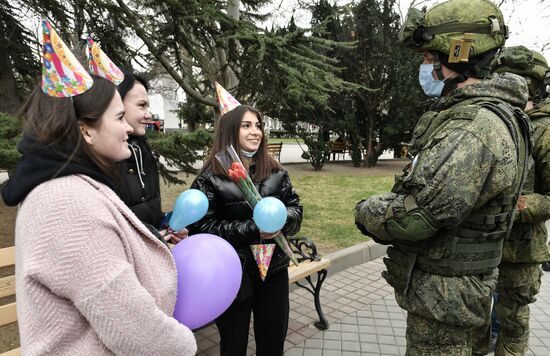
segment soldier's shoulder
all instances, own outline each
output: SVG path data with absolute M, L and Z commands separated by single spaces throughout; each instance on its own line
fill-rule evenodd
M 449 108 L 440 114 L 445 116 L 447 120 L 451 120 L 449 128 L 461 128 L 468 131 L 471 131 L 476 134 L 485 133 L 494 133 L 509 132 L 506 125 L 496 112 L 482 105 L 472 104 Z
M 546 115 L 548 116 L 543 116 L 532 119 L 532 122 L 535 127 L 539 127 L 544 128 L 550 127 L 550 115 Z
M 536 142 L 541 136 L 548 137 L 550 136 L 550 117 L 546 117 L 541 119 L 533 120 L 532 122 L 534 129 L 533 138 Z
M 534 127 L 534 131 L 532 135 L 535 147 L 534 150 L 545 149 L 550 148 L 550 117 L 547 122 L 537 120 L 533 121 Z
M 499 156 L 504 152 L 515 151 L 516 149 L 510 129 L 501 116 L 494 111 L 486 107 L 481 107 L 477 116 L 472 122 L 472 131 L 477 133 L 478 138 L 498 156 Z M 516 120 L 512 116 L 512 120 Z
M 478 112 L 476 116 L 472 122 L 472 126 L 476 128 L 488 128 L 496 133 L 509 132 L 509 130 L 504 120 L 496 111 L 491 109 L 488 107 L 480 107 Z M 512 112 L 507 113 L 510 119 L 515 120 Z
M 481 107 L 477 105 L 473 105 L 463 105 L 453 106 L 445 110 L 441 111 L 439 115 L 441 115 L 444 119 L 454 121 L 471 121 L 475 119 Z
M 508 149 L 514 149 L 514 144 L 509 130 L 507 126 L 497 113 L 490 109 L 479 104 L 470 104 L 456 107 L 449 109 L 447 115 L 452 120 L 446 129 L 458 129 L 466 131 L 477 138 L 481 143 L 493 152 L 497 156 L 501 156 L 502 151 Z

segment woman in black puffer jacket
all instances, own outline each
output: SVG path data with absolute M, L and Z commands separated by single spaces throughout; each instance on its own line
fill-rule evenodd
M 212 152 L 205 165 L 191 186 L 204 192 L 209 199 L 209 210 L 203 219 L 189 227 L 190 235 L 203 232 L 215 234 L 227 240 L 237 251 L 243 267 L 243 277 L 240 289 L 235 301 L 216 321 L 221 337 L 221 355 L 239 356 L 246 355 L 251 312 L 254 312 L 254 327 L 257 355 L 283 355 L 283 348 L 288 326 L 289 302 L 288 275 L 287 268 L 290 261 L 284 252 L 276 246 L 265 281 L 261 280 L 257 266 L 251 251 L 250 245 L 260 243 L 275 243 L 272 239 L 277 233 L 272 234 L 260 232 L 252 219 L 252 210 L 243 198 L 235 184 L 231 182 L 215 158 L 215 154 L 225 150 L 226 145 L 232 145 L 238 153 L 262 197 L 271 196 L 280 199 L 287 207 L 287 222 L 281 231 L 286 235 L 293 235 L 299 231 L 302 218 L 302 207 L 290 181 L 288 174 L 279 163 L 268 155 L 261 114 L 250 106 L 241 105 L 226 113 L 220 120 L 216 130 Z

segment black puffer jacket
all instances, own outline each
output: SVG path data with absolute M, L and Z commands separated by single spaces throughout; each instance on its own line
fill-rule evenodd
M 123 161 L 118 164 L 118 174 L 115 178 L 115 182 L 117 186 L 117 192 L 120 197 L 142 222 L 153 226 L 159 229 L 162 218 L 159 177 L 156 161 L 146 141 L 146 137 L 131 136 L 128 141 L 132 153 L 131 157 Z
M 236 185 L 227 178 L 213 175 L 209 169 L 199 175 L 192 184 L 190 188 L 199 189 L 205 193 L 209 201 L 209 208 L 205 217 L 198 222 L 188 227 L 190 235 L 203 232 L 211 233 L 227 240 L 236 250 L 243 266 L 243 271 L 250 273 L 258 273 L 258 268 L 251 251 L 250 245 L 260 243 L 259 229 L 252 219 L 252 210 L 243 198 Z M 299 202 L 299 198 L 294 190 L 287 172 L 282 170 L 274 173 L 261 183 L 255 184 L 262 197 L 271 196 L 279 199 L 286 205 L 288 215 L 286 224 L 281 231 L 287 236 L 294 235 L 299 231 L 302 219 L 302 213 L 303 209 Z M 268 276 L 288 267 L 289 259 L 280 248 L 276 246 L 268 272 Z M 275 243 L 275 240 L 266 240 L 265 243 Z

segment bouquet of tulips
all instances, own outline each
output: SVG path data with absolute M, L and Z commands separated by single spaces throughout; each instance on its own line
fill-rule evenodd
M 226 147 L 226 151 L 216 154 L 216 158 L 226 172 L 230 180 L 234 182 L 251 208 L 254 209 L 255 207 L 262 198 L 248 174 L 235 150 L 232 145 Z M 274 239 L 278 245 L 289 257 L 292 262 L 296 265 L 298 265 L 298 261 L 291 249 L 287 240 L 283 233 L 281 231 Z M 258 226 L 261 230 L 262 226 Z

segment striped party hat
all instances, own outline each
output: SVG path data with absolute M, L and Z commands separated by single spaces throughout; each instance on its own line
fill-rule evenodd
M 43 38 L 43 52 L 42 59 L 43 63 L 42 70 L 42 89 L 45 94 L 55 97 L 70 97 L 81 94 L 93 86 L 93 79 L 58 35 L 47 20 L 42 20 Z
M 225 89 L 217 82 L 215 82 L 216 91 L 219 105 L 222 116 L 233 109 L 241 104 Z
M 87 52 L 89 63 L 89 68 L 92 73 L 102 77 L 112 82 L 116 85 L 118 85 L 123 81 L 124 77 L 122 72 L 103 51 L 100 47 L 98 43 L 94 42 L 90 35 L 87 40 Z

